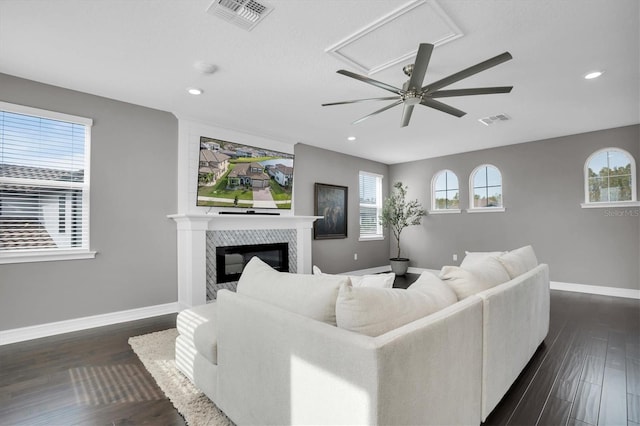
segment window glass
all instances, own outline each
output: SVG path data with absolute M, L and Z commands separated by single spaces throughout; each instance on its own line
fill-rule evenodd
M 379 218 L 382 208 L 382 176 L 375 174 L 361 171 L 359 174 L 359 213 L 360 239 L 378 239 L 383 238 L 383 232 L 382 227 L 379 223 Z
M 470 180 L 473 184 L 472 192 L 473 196 L 472 202 L 470 203 L 473 208 L 496 208 L 503 207 L 502 192 L 502 179 L 500 171 L 494 166 L 490 165 L 482 165 L 475 169 Z
M 457 175 L 449 170 L 443 170 L 435 175 L 432 182 L 432 210 L 444 210 L 459 209 L 459 185 Z
M 630 201 L 635 200 L 635 182 L 632 180 L 635 173 L 635 166 L 632 156 L 625 151 L 613 148 L 609 148 L 595 152 L 587 161 L 586 172 L 587 203 Z
M 89 185 L 87 152 L 89 147 L 91 120 L 21 106 L 1 103 L 0 115 L 0 253 L 28 251 L 36 252 L 77 249 L 88 250 Z

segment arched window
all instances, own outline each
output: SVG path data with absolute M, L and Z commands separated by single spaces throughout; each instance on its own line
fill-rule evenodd
M 623 149 L 609 147 L 594 152 L 585 162 L 584 171 L 585 202 L 582 206 L 595 207 L 607 207 L 613 205 L 632 203 L 636 201 L 635 162 L 633 156 Z
M 474 169 L 470 176 L 469 184 L 470 188 L 470 207 L 469 211 L 504 211 L 503 204 L 502 177 L 498 168 L 489 164 L 484 164 Z
M 449 170 L 443 170 L 433 175 L 431 186 L 432 201 L 431 206 L 432 212 L 443 213 L 460 213 L 459 182 L 455 173 Z

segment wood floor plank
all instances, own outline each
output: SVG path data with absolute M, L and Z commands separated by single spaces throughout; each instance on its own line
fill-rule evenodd
M 633 422 L 640 423 L 640 395 L 631 394 L 627 394 L 627 416 L 628 420 Z
M 640 360 L 633 358 L 626 358 L 626 363 L 627 392 L 637 395 L 640 395 Z
M 582 381 L 581 381 L 578 387 L 576 397 L 569 417 L 592 425 L 596 425 L 598 421 L 599 409 L 602 388 L 598 385 Z
M 554 397 L 550 397 L 547 402 L 536 424 L 539 425 L 566 425 L 568 421 L 572 405 L 570 401 Z
M 603 381 L 605 362 L 605 358 L 601 358 L 588 355 L 586 358 L 583 371 L 581 380 L 587 382 L 601 386 Z
M 626 381 L 625 372 L 615 368 L 605 367 L 601 401 L 600 414 L 598 418 L 598 425 L 618 425 L 627 423 L 627 404 Z

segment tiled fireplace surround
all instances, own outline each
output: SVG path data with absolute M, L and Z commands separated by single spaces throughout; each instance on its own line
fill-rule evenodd
M 214 298 L 218 289 L 223 288 L 235 289 L 235 283 L 218 284 L 215 280 L 215 247 L 282 242 L 289 243 L 289 272 L 311 273 L 311 247 L 313 222 L 317 218 L 312 216 L 230 215 L 208 214 L 177 214 L 168 216 L 177 222 L 178 239 L 178 301 L 182 308 L 203 304 Z

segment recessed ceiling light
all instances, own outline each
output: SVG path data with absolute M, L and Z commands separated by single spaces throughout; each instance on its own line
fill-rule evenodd
M 188 88 L 187 90 L 189 94 L 194 95 L 199 95 L 203 93 L 203 90 L 198 88 Z
M 585 75 L 584 78 L 590 80 L 590 79 L 594 79 L 600 77 L 603 73 L 603 71 L 594 71 Z
M 356 137 L 354 136 L 350 136 L 346 139 L 349 141 L 355 141 L 356 139 Z

